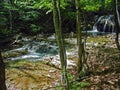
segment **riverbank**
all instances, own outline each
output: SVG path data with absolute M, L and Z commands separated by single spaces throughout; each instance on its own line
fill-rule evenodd
M 114 40 L 115 36 L 110 34 L 109 35 L 99 36 L 89 36 L 87 39 L 86 47 L 86 51 L 88 54 L 87 58 L 87 62 L 89 66 L 89 74 L 82 79 L 81 82 L 75 81 L 76 82 L 71 85 L 75 85 L 77 82 L 77 88 L 79 89 L 83 88 L 87 90 L 96 90 L 100 89 L 113 90 L 118 90 L 120 89 L 119 85 L 120 85 L 120 60 L 120 53 L 117 49 Z M 41 61 L 40 60 L 36 61 L 33 59 L 20 59 L 11 61 L 11 60 L 6 62 L 6 80 L 7 86 L 9 90 L 13 89 L 18 90 L 43 90 L 55 90 L 60 83 L 60 76 L 61 78 L 60 71 L 60 66 L 59 57 L 55 55 L 51 56 L 49 56 L 45 58 Z M 77 55 L 77 43 L 75 38 L 71 38 L 71 36 L 68 40 L 68 38 L 65 39 L 66 43 L 72 43 L 72 46 L 69 46 L 69 50 L 68 48 L 67 51 L 68 61 L 71 61 L 70 68 L 68 68 L 69 74 L 72 75 L 72 79 L 70 81 L 74 80 L 74 79 L 76 76 Z M 88 83 L 84 85 L 86 86 L 82 86 L 83 83 Z

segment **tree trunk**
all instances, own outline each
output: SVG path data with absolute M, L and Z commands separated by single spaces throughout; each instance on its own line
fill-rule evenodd
M 119 33 L 120 25 L 119 27 L 120 22 L 118 9 L 117 4 L 117 0 L 113 0 L 113 7 L 114 17 L 115 25 L 114 29 L 116 33 L 116 37 L 115 40 L 117 48 L 120 50 L 119 37 Z
M 76 21 L 77 35 L 79 37 L 77 37 L 78 51 L 78 61 L 77 70 L 78 78 L 80 76 L 80 72 L 82 69 L 82 40 L 81 27 L 80 14 L 80 0 L 75 0 L 76 8 Z
M 55 30 L 56 34 L 56 38 L 58 43 L 59 49 L 60 59 L 61 63 L 62 75 L 62 84 L 66 86 L 65 89 L 68 90 L 69 90 L 68 80 L 67 75 L 67 70 L 66 69 L 67 63 L 66 58 L 67 60 L 66 55 L 66 53 L 63 41 L 62 34 L 61 22 L 60 7 L 60 0 L 52 0 L 53 4 L 53 17 Z
M 6 89 L 5 78 L 5 65 L 2 58 L 1 54 L 1 50 L 0 53 L 0 90 L 8 90 Z
M 5 66 L 2 58 L 1 51 L 0 49 L 0 90 L 8 90 L 6 89 L 5 78 Z M 0 0 L 0 13 L 3 12 L 3 0 Z M 0 22 L 0 27 L 1 25 L 0 29 L 2 30 L 4 28 L 2 24 Z M 1 13 L 0 16 L 0 20 L 2 20 L 3 15 Z M 1 47 L 0 46 L 0 48 L 1 48 Z

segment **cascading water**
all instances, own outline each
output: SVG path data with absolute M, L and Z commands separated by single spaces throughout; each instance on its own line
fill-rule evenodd
M 103 16 L 99 17 L 96 23 L 94 24 L 93 29 L 92 31 L 96 31 L 95 30 L 99 32 L 106 33 L 106 32 L 109 33 L 113 33 L 114 31 L 114 26 L 113 15 L 106 15 L 108 16 Z
M 109 33 L 110 31 L 110 26 L 111 28 L 110 24 L 107 23 L 110 23 L 111 22 L 110 18 L 111 20 L 111 16 L 106 16 L 106 18 L 105 23 L 103 28 L 103 32 L 105 32 L 107 24 L 108 24 L 109 25 L 108 30 Z
M 114 27 L 115 26 L 114 21 L 114 16 L 112 15 L 107 15 L 103 16 L 100 16 L 97 20 L 93 26 L 92 30 L 88 30 L 87 33 L 90 33 L 94 36 L 99 35 L 103 34 L 101 35 L 105 34 L 114 33 L 115 32 Z M 117 7 L 117 12 L 116 10 L 119 24 L 120 26 L 120 21 L 118 9 Z M 84 34 L 84 31 L 83 32 Z
M 88 33 L 92 33 L 94 37 L 95 36 L 98 34 L 96 33 L 100 33 L 99 32 L 97 28 L 97 24 L 104 18 L 104 16 L 100 16 L 102 17 L 99 17 L 97 21 L 93 26 L 93 27 L 92 31 L 88 31 Z
M 114 24 L 113 15 L 109 15 L 105 16 L 100 16 L 93 26 L 92 30 L 88 30 L 87 33 L 91 33 L 94 37 L 95 36 L 99 34 L 101 35 L 102 34 L 113 33 L 114 31 Z
M 54 43 L 56 42 L 53 43 L 45 41 L 34 41 L 36 40 L 33 41 L 29 39 L 28 38 L 28 42 L 27 39 L 22 39 L 26 41 L 21 41 L 26 43 L 21 47 L 13 50 L 8 51 L 11 52 L 19 52 L 25 50 L 26 50 L 27 54 L 23 55 L 21 55 L 17 57 L 9 58 L 12 60 L 27 59 L 38 60 L 36 59 L 42 60 L 43 57 L 50 56 L 58 54 L 58 46 Z
M 99 17 L 97 21 L 93 26 L 93 31 L 99 31 L 97 29 L 97 25 L 104 17 L 105 16 L 100 16 L 102 17 Z
M 22 60 L 37 61 L 43 61 L 45 60 L 48 64 L 49 62 L 51 66 L 52 65 L 56 67 L 60 67 L 59 68 L 61 67 L 60 60 L 60 58 L 58 54 L 58 47 L 56 41 L 55 35 L 53 35 L 49 37 L 45 38 L 46 37 L 41 37 L 41 34 L 40 36 L 28 37 L 29 38 L 25 37 L 21 39 L 22 43 L 24 43 L 22 47 L 15 49 L 4 52 L 5 54 L 6 52 L 6 55 L 12 54 L 13 57 L 10 57 L 6 59 L 13 60 Z M 67 60 L 67 68 L 74 68 L 72 67 L 77 65 L 73 62 L 75 61 L 69 60 Z M 72 55 L 76 55 L 77 51 L 76 53 L 76 49 L 75 52 L 66 52 L 68 56 L 69 55 L 72 56 Z M 23 54 L 19 54 L 21 53 L 25 52 L 24 51 L 28 53 Z

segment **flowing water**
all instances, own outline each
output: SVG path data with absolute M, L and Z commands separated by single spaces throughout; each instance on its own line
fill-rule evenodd
M 93 26 L 92 30 L 88 30 L 87 33 L 89 33 L 93 35 L 94 36 L 99 35 L 103 35 L 111 33 L 114 33 L 114 24 L 113 15 L 107 15 L 103 16 L 100 16 L 97 20 Z M 84 31 L 83 32 L 84 34 Z
M 96 22 L 93 26 L 93 29 L 90 31 L 88 31 L 88 33 L 91 32 L 91 33 L 95 34 L 93 33 L 101 34 L 114 33 L 114 26 L 113 15 L 109 15 L 105 16 L 100 16 Z
M 23 37 L 22 42 L 24 42 L 24 45 L 23 46 L 16 49 L 14 49 L 6 52 L 10 52 L 8 53 L 13 52 L 20 52 L 24 50 L 26 50 L 27 54 L 18 56 L 16 57 L 10 58 L 11 60 L 26 59 L 35 59 L 33 60 L 39 59 L 39 60 L 43 58 L 44 57 L 50 56 L 58 54 L 58 47 L 56 43 L 57 42 L 51 42 L 53 43 L 49 42 L 49 38 L 48 37 L 48 41 L 39 41 L 35 40 L 33 41 L 29 38 L 24 38 Z M 53 36 L 52 37 L 53 39 Z
M 103 15 L 105 16 L 100 16 L 93 26 L 93 29 L 89 31 L 89 30 L 86 32 L 91 33 L 94 35 L 94 36 L 98 34 L 102 34 L 113 33 L 115 32 L 114 27 L 115 26 L 114 21 L 114 16 L 112 15 Z M 118 6 L 116 6 L 116 11 L 118 19 L 119 27 L 120 25 L 120 14 L 119 16 Z

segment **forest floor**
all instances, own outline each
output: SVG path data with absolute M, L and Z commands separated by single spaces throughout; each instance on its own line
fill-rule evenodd
M 88 37 L 87 42 L 86 48 L 87 56 L 87 61 L 89 68 L 89 74 L 83 78 L 80 82 L 78 81 L 74 81 L 76 76 L 76 66 L 74 66 L 68 70 L 69 74 L 68 79 L 69 77 L 70 82 L 74 82 L 70 85 L 71 90 L 120 90 L 120 51 L 118 51 L 114 42 L 114 35 L 106 35 L 104 36 Z M 17 61 L 12 61 L 6 62 L 6 82 L 8 90 L 62 90 L 62 89 L 60 85 L 61 72 L 59 68 L 56 66 L 48 62 L 47 63 L 43 61 L 37 61 L 19 60 L 15 60 Z M 75 64 L 77 64 L 77 53 L 72 54 L 74 55 L 69 55 L 68 57 L 69 59 L 74 61 Z M 69 51 L 74 52 L 78 52 L 75 50 L 77 50 L 76 46 Z M 72 41 L 69 42 L 73 43 Z

